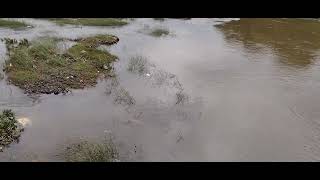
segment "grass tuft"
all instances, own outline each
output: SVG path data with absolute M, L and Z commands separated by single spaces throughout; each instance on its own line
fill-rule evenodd
M 134 56 L 130 58 L 128 66 L 128 71 L 135 73 L 139 73 L 140 74 L 146 73 L 148 70 L 148 62 L 147 58 L 146 58 L 142 56 Z
M 11 110 L 3 110 L 1 114 L 0 115 L 0 151 L 2 151 L 3 147 L 7 146 L 13 142 L 14 141 L 18 140 L 18 139 L 20 136 L 23 129 L 16 119 L 15 116 L 14 112 Z
M 0 19 L 0 27 L 2 27 L 14 29 L 19 29 L 28 27 L 29 25 L 23 22 L 12 20 L 10 20 Z
M 64 159 L 69 162 L 112 162 L 116 161 L 118 157 L 118 153 L 116 148 L 112 141 L 108 141 L 100 143 L 84 141 L 83 142 L 71 144 L 71 145 L 67 147 L 64 153 Z
M 120 18 L 49 18 L 48 20 L 52 21 L 60 25 L 65 25 L 67 24 L 72 25 L 76 25 L 93 26 L 122 26 L 128 24 L 128 22 Z
M 158 37 L 169 35 L 169 30 L 168 30 L 164 28 L 158 28 L 153 30 L 149 33 L 151 36 Z
M 159 21 L 164 21 L 166 19 L 164 18 L 153 18 L 154 20 Z

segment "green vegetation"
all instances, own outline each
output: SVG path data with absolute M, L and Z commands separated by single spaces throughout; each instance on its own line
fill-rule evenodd
M 130 58 L 128 66 L 128 71 L 135 73 L 137 73 L 142 74 L 147 72 L 148 68 L 147 63 L 148 65 L 148 61 L 145 57 L 141 56 L 134 56 Z
M 90 47 L 96 47 L 100 45 L 111 45 L 119 41 L 119 40 L 116 36 L 108 35 L 96 35 L 96 36 L 84 38 L 77 39 L 76 41 L 78 41 Z
M 153 30 L 149 33 L 149 34 L 155 37 L 159 37 L 169 35 L 169 31 L 167 29 L 163 28 L 158 28 Z
M 170 18 L 172 19 L 176 19 L 185 20 L 189 20 L 193 18 Z
M 1 115 L 0 113 L 0 151 L 2 151 L 3 147 L 7 146 L 13 142 L 14 141 L 18 140 L 19 136 L 20 137 L 22 130 L 23 132 L 23 127 L 19 124 L 15 117 L 15 114 L 10 110 L 4 110 L 3 110 Z
M 166 19 L 164 18 L 152 18 L 155 20 L 160 21 L 164 21 Z
M 84 141 L 83 141 L 79 143 L 72 144 L 66 148 L 65 152 L 63 154 L 65 160 L 69 162 L 112 162 L 116 161 L 118 157 L 118 153 L 116 148 L 112 141 L 108 141 L 100 143 Z
M 25 28 L 28 27 L 28 24 L 27 24 L 23 22 L 11 20 L 0 19 L 0 27 L 3 27 L 15 29 Z
M 176 19 L 185 20 L 189 20 L 192 18 L 167 18 L 170 19 Z M 163 21 L 166 19 L 164 18 L 153 18 L 154 20 Z
M 77 25 L 94 26 L 122 26 L 127 24 L 129 23 L 120 18 L 49 18 L 48 20 L 52 21 L 60 25 L 64 25 L 66 24 L 73 25 Z
M 97 36 L 79 39 L 75 40 L 78 42 L 62 54 L 59 53 L 57 44 L 60 40 L 52 38 L 41 38 L 30 43 L 25 39 L 18 42 L 18 41 L 10 39 L 4 39 L 8 52 L 9 58 L 5 63 L 4 70 L 7 75 L 9 82 L 25 90 L 26 93 L 38 93 L 52 94 L 66 93 L 71 89 L 81 89 L 90 86 L 94 86 L 97 82 L 97 78 L 101 75 L 107 76 L 112 70 L 111 63 L 115 61 L 117 57 L 109 53 L 109 52 L 97 49 L 98 45 L 110 45 L 115 43 L 119 40 L 117 37 L 109 35 L 97 35 Z

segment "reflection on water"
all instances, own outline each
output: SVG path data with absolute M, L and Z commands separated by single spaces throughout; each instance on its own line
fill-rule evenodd
M 238 21 L 233 21 L 222 24 L 216 25 L 217 28 L 223 32 L 226 41 L 232 44 L 242 43 L 245 48 L 251 53 L 262 52 L 264 47 L 270 48 L 279 58 L 280 62 L 288 65 L 292 65 L 298 67 L 305 67 L 313 63 L 316 57 L 316 53 L 320 48 L 320 25 L 319 21 L 298 19 L 264 19 L 260 18 L 256 19 L 248 19 L 242 18 Z

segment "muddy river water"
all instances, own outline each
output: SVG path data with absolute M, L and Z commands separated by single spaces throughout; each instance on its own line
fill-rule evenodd
M 64 144 L 79 138 L 98 139 L 111 132 L 121 154 L 123 161 L 316 161 L 320 159 L 320 24 L 318 20 L 301 19 L 205 19 L 194 18 L 190 20 L 168 19 L 161 21 L 151 19 L 133 19 L 128 25 L 121 27 L 93 27 L 59 26 L 45 20 L 33 19 L 22 19 L 35 27 L 25 30 L 0 29 L 0 37 L 35 39 L 41 36 L 53 36 L 73 38 L 105 33 L 110 33 L 119 37 L 120 41 L 115 45 L 106 48 L 112 53 L 118 56 L 119 60 L 114 64 L 116 79 L 100 80 L 96 87 L 82 90 L 74 90 L 69 95 L 42 95 L 38 97 L 27 96 L 21 89 L 6 83 L 5 79 L 0 81 L 0 109 L 12 108 L 19 117 L 29 118 L 30 122 L 21 137 L 19 143 L 15 143 L 0 153 L 0 161 L 62 161 L 58 155 Z M 133 56 L 145 56 L 146 73 L 135 73 L 127 70 Z M 153 37 L 144 32 L 146 28 L 166 27 L 172 35 L 160 37 Z M 0 43 L 0 64 L 6 60 L 5 45 Z

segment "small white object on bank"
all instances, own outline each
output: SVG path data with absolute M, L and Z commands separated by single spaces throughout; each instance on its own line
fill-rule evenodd
M 18 118 L 17 121 L 24 127 L 28 126 L 32 124 L 30 119 L 25 117 L 23 118 Z

